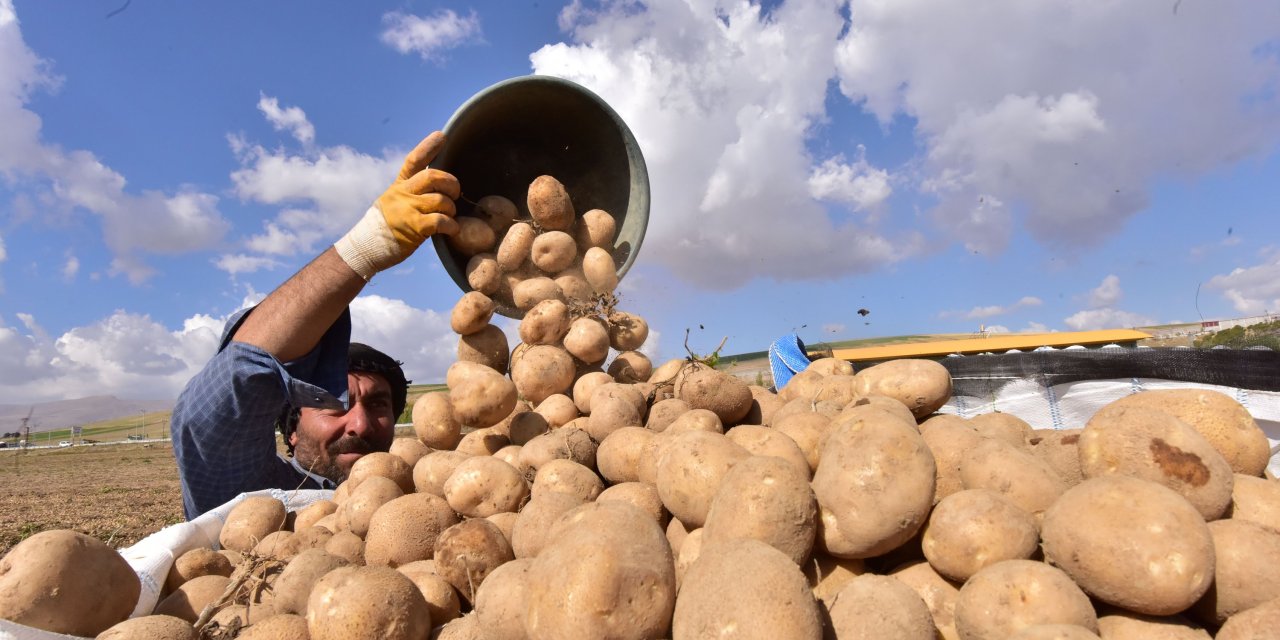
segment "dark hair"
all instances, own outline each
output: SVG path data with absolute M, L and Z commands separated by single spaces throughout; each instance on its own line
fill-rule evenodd
M 352 342 L 349 346 L 348 355 L 348 371 L 378 374 L 388 381 L 392 398 L 393 420 L 398 420 L 407 403 L 407 390 L 409 382 L 405 377 L 400 361 L 394 359 L 384 353 L 365 344 Z M 294 448 L 289 438 L 296 431 L 301 409 L 294 407 L 286 407 L 278 421 L 279 429 L 283 437 L 290 456 Z

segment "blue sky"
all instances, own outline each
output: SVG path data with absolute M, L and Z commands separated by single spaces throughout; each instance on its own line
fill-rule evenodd
M 1255 315 L 1280 308 L 1280 5 L 1246 0 L 1105 2 L 992 0 L 957 4 L 940 0 L 739 2 L 705 0 L 484 2 L 0 2 L 0 403 L 26 403 L 105 393 L 131 398 L 171 399 L 212 353 L 225 317 L 258 300 L 351 226 L 390 180 L 404 153 L 477 91 L 507 78 L 536 72 L 570 78 L 600 94 L 631 125 L 649 165 L 654 203 L 646 242 L 623 286 L 623 308 L 648 318 L 655 332 L 646 350 L 657 360 L 680 356 L 686 327 L 696 350 L 709 350 L 728 335 L 727 352 L 755 351 L 794 328 L 808 342 L 927 332 L 1076 330 Z M 455 353 L 447 313 L 460 294 L 429 247 L 371 284 L 353 306 L 356 337 L 397 355 L 417 381 L 438 381 Z

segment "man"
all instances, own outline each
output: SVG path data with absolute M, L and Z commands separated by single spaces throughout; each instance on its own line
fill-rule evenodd
M 351 324 L 348 305 L 375 274 L 402 262 L 434 233 L 456 234 L 454 201 L 461 193 L 453 175 L 427 167 L 445 143 L 443 133 L 435 132 L 423 139 L 407 156 L 397 178 L 350 231 L 253 308 L 237 313 L 228 323 L 217 354 L 186 386 L 174 408 L 171 429 L 183 492 L 185 514 L 189 520 L 245 492 L 268 488 L 332 488 L 346 477 L 355 461 L 368 452 L 388 450 L 393 438 L 395 421 L 405 405 L 407 383 L 397 361 L 368 346 L 349 343 Z M 275 427 L 279 425 L 292 455 L 288 458 L 277 454 Z

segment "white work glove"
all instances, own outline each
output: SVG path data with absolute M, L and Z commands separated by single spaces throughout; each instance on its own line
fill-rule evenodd
M 454 201 L 461 194 L 457 179 L 448 173 L 427 167 L 445 143 L 444 134 L 438 131 L 427 136 L 407 155 L 397 178 L 369 209 L 361 220 L 334 245 L 339 256 L 358 274 L 367 281 L 375 274 L 400 263 L 413 253 L 427 238 L 436 233 L 451 235 L 457 232 L 458 226 L 453 217 L 456 211 Z

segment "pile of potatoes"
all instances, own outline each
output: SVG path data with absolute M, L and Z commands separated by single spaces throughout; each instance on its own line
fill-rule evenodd
M 1223 394 L 1195 389 L 1146 391 L 1112 402 L 1077 430 L 1040 429 L 1004 412 L 968 418 L 936 413 L 952 395 L 949 372 L 933 360 L 896 360 L 854 371 L 844 360 L 818 359 L 776 393 L 689 358 L 654 366 L 639 350 L 649 331 L 643 317 L 617 310 L 609 295 L 617 279 L 599 281 L 583 259 L 584 288 L 535 260 L 537 239 L 553 230 L 569 235 L 581 255 L 589 223 L 546 223 L 538 212 L 558 188 L 540 178 L 529 192 L 533 239 L 510 256 L 511 223 L 490 266 L 475 265 L 503 276 L 488 293 L 477 285 L 456 304 L 451 319 L 460 344 L 444 391 L 423 395 L 412 407 L 415 435 L 360 459 L 332 497 L 290 514 L 274 498 L 249 498 L 235 507 L 221 533 L 221 550 L 197 549 L 177 558 L 153 615 L 125 621 L 138 590 L 110 559 L 115 551 L 66 531 L 58 549 L 42 556 L 25 541 L 0 563 L 0 616 L 30 625 L 103 638 L 196 638 L 303 638 L 475 639 L 718 638 L 965 640 L 1275 638 L 1280 628 L 1280 483 L 1264 476 L 1269 442 L 1243 406 Z M 515 348 L 489 320 L 507 292 L 524 314 Z M 85 573 L 94 588 L 120 598 L 119 607 L 83 595 Z M 44 586 L 21 588 L 35 574 Z

